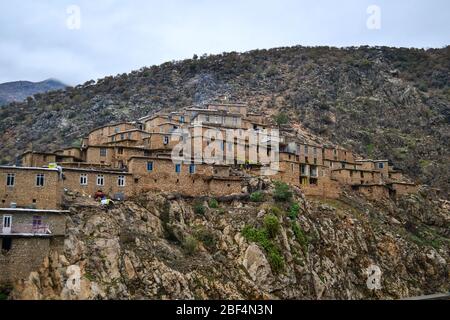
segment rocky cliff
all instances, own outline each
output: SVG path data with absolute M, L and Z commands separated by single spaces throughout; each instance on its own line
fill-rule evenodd
M 22 103 L 13 103 L 0 109 L 0 163 L 15 163 L 20 153 L 27 149 L 45 150 L 78 143 L 80 138 L 95 127 L 119 120 L 133 120 L 162 109 L 173 110 L 192 105 L 200 105 L 224 94 L 232 99 L 249 102 L 252 107 L 276 112 L 282 110 L 288 113 L 291 120 L 309 130 L 314 134 L 342 145 L 366 157 L 387 158 L 414 179 L 441 189 L 448 196 L 450 171 L 449 154 L 450 88 L 450 47 L 429 50 L 380 47 L 337 48 L 296 46 L 238 53 L 234 52 L 176 61 L 86 83 L 66 90 L 40 94 Z
M 266 180 L 254 180 L 247 190 L 261 189 L 263 193 L 251 197 L 245 196 L 216 199 L 188 199 L 172 194 L 144 194 L 109 208 L 103 208 L 91 199 L 66 194 L 66 204 L 71 213 L 68 218 L 64 252 L 50 254 L 40 269 L 30 274 L 29 278 L 15 285 L 9 298 L 16 299 L 257 299 L 264 298 L 287 299 L 392 299 L 449 291 L 450 214 L 448 202 L 430 197 L 428 192 L 396 199 L 370 202 L 348 190 L 340 200 L 329 200 L 318 198 L 305 199 L 300 190 L 279 190 Z

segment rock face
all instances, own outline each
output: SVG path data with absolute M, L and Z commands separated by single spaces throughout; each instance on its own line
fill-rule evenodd
M 14 299 L 256 299 L 266 298 L 289 299 L 390 299 L 448 291 L 450 287 L 449 274 L 449 229 L 450 215 L 447 202 L 413 195 L 395 201 L 369 202 L 355 194 L 348 193 L 339 200 L 312 199 L 307 201 L 297 190 L 291 202 L 299 204 L 299 214 L 290 213 L 291 203 L 273 203 L 269 185 L 263 202 L 221 202 L 218 209 L 207 208 L 204 214 L 194 213 L 192 200 L 178 198 L 163 194 L 144 194 L 108 209 L 102 208 L 91 200 L 76 197 L 66 200 L 71 213 L 68 219 L 64 252 L 50 254 L 41 267 L 24 280 L 16 283 L 9 298 Z M 280 226 L 272 237 L 263 231 L 252 238 L 249 230 L 266 230 L 268 215 L 275 215 Z M 379 283 L 379 290 L 369 289 L 371 281 Z M 378 277 L 370 269 L 380 270 Z

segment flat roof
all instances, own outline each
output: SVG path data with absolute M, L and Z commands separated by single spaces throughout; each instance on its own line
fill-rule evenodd
M 354 161 L 359 162 L 387 162 L 390 160 L 380 160 L 364 159 L 359 159 Z
M 35 213 L 59 213 L 57 214 L 66 213 L 70 213 L 70 211 L 69 210 L 65 210 L 47 209 L 38 209 L 18 208 L 0 208 L 0 212 L 13 212 L 22 213 L 26 212 Z
M 132 125 L 135 123 L 128 121 L 125 121 L 121 122 L 114 123 L 108 124 L 106 124 L 102 126 L 97 127 L 93 129 L 90 131 L 89 131 L 88 135 L 89 135 L 93 132 L 100 129 L 108 127 L 111 127 L 123 124 L 128 124 Z
M 18 170 L 32 170 L 53 171 L 58 172 L 58 169 L 56 168 L 37 167 L 28 167 L 10 166 L 0 166 L 0 169 Z
M 50 152 L 43 152 L 35 151 L 27 150 L 29 151 L 24 151 L 26 152 L 22 153 L 22 156 L 26 154 L 32 153 L 33 154 L 49 155 L 55 156 L 57 154 Z
M 63 174 L 65 170 L 66 171 L 72 171 L 85 172 L 104 173 L 114 174 L 121 175 L 132 175 L 132 173 L 125 171 L 124 171 L 104 170 L 92 168 L 79 168 L 67 167 L 63 167 Z

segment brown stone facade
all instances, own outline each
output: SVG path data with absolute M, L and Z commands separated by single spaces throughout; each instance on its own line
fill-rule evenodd
M 38 168 L 14 167 L 0 167 L 0 197 L 1 207 L 10 207 L 15 204 L 18 207 L 25 207 L 43 209 L 52 209 L 59 208 L 61 203 L 62 187 L 60 175 L 58 169 Z
M 262 133 L 266 129 L 272 129 L 266 115 L 249 111 L 245 103 L 214 102 L 203 108 L 187 108 L 176 112 L 155 114 L 132 122 L 124 122 L 108 125 L 92 130 L 83 141 L 81 148 L 67 148 L 51 153 L 41 153 L 29 152 L 24 154 L 23 166 L 45 167 L 54 162 L 60 166 L 64 179 L 60 186 L 89 196 L 99 190 L 109 194 L 123 194 L 128 196 L 146 190 L 157 190 L 184 193 L 188 195 L 214 194 L 221 195 L 238 192 L 246 175 L 258 175 L 263 161 L 272 157 L 275 151 L 266 146 L 258 146 L 248 135 L 249 131 Z M 402 194 L 414 192 L 415 188 L 386 160 L 362 159 L 344 148 L 320 144 L 302 139 L 292 133 L 292 128 L 281 128 L 279 151 L 279 171 L 270 177 L 302 188 L 306 194 L 334 198 L 339 196 L 343 186 L 365 186 L 360 189 L 367 194 L 380 188 L 367 185 L 390 185 L 391 193 Z M 181 143 L 190 147 L 196 160 L 201 159 L 193 168 L 189 161 L 178 166 L 170 160 L 171 154 Z M 183 135 L 173 134 L 178 129 L 183 129 Z M 153 163 L 152 171 L 147 169 L 148 161 Z M 119 178 L 126 183 L 119 186 L 117 182 Z M 232 131 L 233 135 L 230 141 L 226 140 Z M 5 189 L 2 194 L 12 197 Z M 215 159 L 209 163 L 208 155 Z M 21 205 L 27 205 L 26 201 L 21 201 Z
M 45 257 L 47 257 L 51 250 L 62 251 L 66 225 L 66 212 L 55 210 L 19 209 L 3 209 L 0 209 L 0 217 L 2 224 L 0 228 L 0 286 L 10 284 L 15 281 L 27 277 L 30 273 L 40 267 Z M 8 219 L 9 223 L 10 228 L 5 228 L 5 219 Z

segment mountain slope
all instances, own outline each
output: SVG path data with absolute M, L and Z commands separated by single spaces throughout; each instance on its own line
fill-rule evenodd
M 0 156 L 3 163 L 14 163 L 17 156 L 27 148 L 38 150 L 72 144 L 94 127 L 113 121 L 133 119 L 164 109 L 173 110 L 193 104 L 202 104 L 225 93 L 232 99 L 246 101 L 253 107 L 280 110 L 290 113 L 290 121 L 300 123 L 311 132 L 369 157 L 388 158 L 397 166 L 419 182 L 443 189 L 444 196 L 448 196 L 450 173 L 449 137 L 450 105 L 449 71 L 450 67 L 450 47 L 426 50 L 382 47 L 337 48 L 321 47 L 310 48 L 296 47 L 197 57 L 182 61 L 172 62 L 90 82 L 62 91 L 36 95 L 34 100 L 9 105 L 0 110 Z
M 9 82 L 0 84 L 0 106 L 12 102 L 17 102 L 24 101 L 28 97 L 30 97 L 37 93 L 43 93 L 55 90 L 63 89 L 67 86 L 57 80 L 49 79 L 44 81 L 39 82 L 21 81 Z

